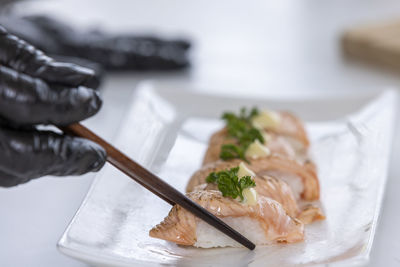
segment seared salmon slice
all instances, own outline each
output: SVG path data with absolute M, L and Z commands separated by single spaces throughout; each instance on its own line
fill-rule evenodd
M 257 244 L 270 244 L 276 242 L 283 242 L 292 243 L 304 240 L 304 225 L 299 221 L 289 216 L 279 203 L 269 198 L 262 196 L 258 197 L 257 204 L 253 205 L 243 204 L 237 200 L 222 196 L 221 192 L 214 190 L 199 190 L 187 194 L 187 196 L 209 211 L 229 224 L 230 224 L 242 234 Z M 178 205 L 175 205 L 171 210 L 166 218 L 159 224 L 150 230 L 149 236 L 174 242 L 181 245 L 191 245 L 201 247 L 228 246 L 238 246 L 239 244 L 225 237 L 222 233 L 216 232 L 211 226 L 205 225 L 205 223 Z M 212 236 L 208 236 L 211 232 Z M 210 227 L 206 229 L 203 227 Z
M 250 160 L 249 168 L 258 175 L 266 175 L 275 177 L 284 181 L 291 187 L 296 197 L 300 197 L 305 200 L 310 201 L 318 200 L 320 191 L 318 179 L 315 166 L 312 162 L 306 162 L 303 164 L 298 163 L 297 161 L 274 155 Z M 195 186 L 205 183 L 208 175 L 212 172 L 216 172 L 233 168 L 238 166 L 242 161 L 238 159 L 227 161 L 217 161 L 206 165 L 194 173 L 190 179 L 186 188 L 188 192 L 193 190 Z

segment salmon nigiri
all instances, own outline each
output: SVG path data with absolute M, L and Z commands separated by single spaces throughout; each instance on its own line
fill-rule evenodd
M 251 118 L 251 122 L 255 127 L 263 130 L 269 133 L 275 133 L 279 135 L 287 137 L 289 142 L 291 143 L 296 150 L 306 150 L 309 146 L 310 143 L 305 129 L 302 121 L 298 117 L 291 113 L 286 111 L 281 111 L 277 112 L 264 110 L 260 112 L 256 115 Z
M 210 139 L 208 148 L 203 161 L 203 165 L 220 159 L 224 159 L 224 146 L 229 145 L 234 146 L 240 149 L 247 149 L 249 142 L 258 139 L 271 153 L 298 160 L 302 162 L 308 159 L 308 153 L 309 141 L 303 124 L 299 118 L 288 112 L 260 111 L 257 109 L 252 109 L 248 115 L 246 110 L 242 109 L 239 115 L 230 112 L 224 113 L 223 118 L 226 123 L 225 127 L 212 135 Z
M 256 184 L 255 189 L 258 195 L 268 197 L 280 203 L 282 206 L 290 216 L 295 217 L 299 214 L 299 210 L 297 202 L 291 189 L 285 182 L 276 178 L 270 176 L 264 175 L 256 175 L 242 162 L 238 165 L 240 172 L 247 172 L 243 174 L 252 176 Z M 217 190 L 217 185 L 213 183 L 202 184 L 194 186 L 193 182 L 192 184 L 187 186 L 187 192 L 201 189 L 212 190 Z M 204 182 L 206 182 L 206 177 L 204 177 Z M 215 170 L 218 172 L 219 170 Z
M 297 152 L 291 145 L 285 137 L 272 133 L 267 135 L 264 134 L 264 144 L 270 151 L 273 154 L 281 155 L 290 158 L 294 158 L 302 160 L 307 157 L 306 153 L 302 152 Z M 209 145 L 203 160 L 203 165 L 220 160 L 221 149 L 223 145 L 229 144 L 233 144 L 237 145 L 238 141 L 233 138 L 228 137 L 228 133 L 226 128 L 223 128 L 212 135 L 209 141 Z
M 259 196 L 256 203 L 252 205 L 245 204 L 235 199 L 228 197 L 223 197 L 220 191 L 213 190 L 198 190 L 187 194 L 187 196 L 234 228 L 253 242 L 258 245 L 280 242 L 292 243 L 304 240 L 304 225 L 299 221 L 289 216 L 279 203 L 267 197 Z M 226 236 L 193 215 L 178 205 L 175 205 L 171 210 L 166 218 L 159 224 L 149 231 L 150 236 L 156 238 L 174 242 L 178 244 L 205 248 L 216 247 L 224 247 L 229 246 L 238 247 L 240 244 Z
M 297 199 L 300 197 L 305 200 L 310 201 L 319 200 L 319 183 L 314 164 L 310 162 L 306 162 L 301 164 L 294 160 L 292 160 L 278 156 L 268 156 L 249 160 L 250 164 L 248 166 L 255 174 L 263 176 L 264 175 L 272 176 L 280 179 L 286 182 L 291 188 Z M 208 175 L 212 172 L 224 170 L 239 166 L 242 161 L 243 160 L 237 159 L 226 161 L 219 161 L 208 164 L 204 166 L 193 174 L 189 181 L 186 190 L 191 191 L 196 186 L 204 183 Z
M 255 189 L 258 195 L 268 197 L 280 203 L 289 215 L 298 219 L 305 224 L 308 224 L 318 220 L 323 220 L 325 217 L 319 207 L 308 203 L 306 204 L 302 201 L 297 202 L 294 194 L 290 186 L 282 180 L 272 176 L 264 175 L 256 175 L 251 169 L 247 167 L 245 163 L 241 162 L 238 167 L 242 175 L 249 175 L 253 177 L 256 185 Z M 211 183 L 197 185 L 190 183 L 186 188 L 187 192 L 198 190 L 211 189 L 216 190 L 218 185 Z M 213 172 L 218 172 L 222 170 L 218 168 Z M 207 171 L 201 174 L 207 175 Z M 206 181 L 207 177 L 203 177 L 204 181 Z

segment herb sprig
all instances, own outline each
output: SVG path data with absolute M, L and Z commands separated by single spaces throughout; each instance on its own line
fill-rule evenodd
M 251 123 L 251 119 L 255 116 L 259 114 L 258 108 L 254 108 L 247 112 L 245 107 L 240 110 L 239 115 L 229 112 L 224 113 L 222 117 L 226 122 L 226 126 L 228 131 L 228 136 L 234 138 L 238 141 L 238 145 L 232 144 L 226 144 L 222 145 L 220 155 L 220 159 L 227 160 L 237 158 L 247 161 L 245 157 L 245 152 L 249 145 L 253 142 L 258 139 L 262 143 L 264 143 L 264 139 L 261 133 L 257 128 L 253 127 Z
M 214 172 L 210 173 L 206 179 L 206 183 L 213 183 L 217 184 L 219 189 L 224 197 L 231 197 L 235 200 L 239 196 L 242 202 L 244 200 L 243 193 L 243 189 L 250 188 L 255 186 L 254 180 L 252 180 L 251 176 L 244 176 L 239 179 L 238 175 L 239 167 L 235 167 L 228 170 L 218 172 Z

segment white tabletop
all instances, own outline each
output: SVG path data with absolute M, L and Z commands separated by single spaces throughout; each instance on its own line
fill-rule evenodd
M 366 22 L 380 21 L 400 17 L 400 6 L 396 0 L 316 1 L 311 0 L 301 1 L 240 1 L 234 0 L 214 1 L 162 0 L 133 1 L 113 0 L 65 1 L 37 1 L 21 4 L 19 8 L 20 12 L 38 13 L 45 12 L 67 20 L 77 27 L 100 24 L 109 31 L 125 31 L 162 33 L 166 36 L 182 35 L 191 36 L 195 43 L 193 51 L 193 67 L 188 72 L 163 74 L 158 73 L 146 74 L 125 73 L 108 75 L 101 90 L 105 105 L 99 114 L 85 123 L 110 141 L 116 133 L 123 114 L 129 104 L 129 97 L 138 82 L 144 79 L 156 79 L 160 81 L 175 81 L 202 84 L 225 93 L 236 88 L 259 93 L 265 91 L 271 92 L 354 90 L 383 89 L 389 86 L 400 87 L 400 78 L 397 74 L 381 71 L 376 68 L 345 60 L 341 55 L 339 43 L 340 33 L 348 27 Z M 0 189 L 0 266 L 85 266 L 85 264 L 66 257 L 57 251 L 56 243 L 86 194 L 94 175 L 90 174 L 82 177 L 60 178 L 44 178 L 10 189 Z M 389 178 L 380 221 L 378 227 L 369 266 L 400 266 L 400 215 L 398 211 L 400 182 L 400 167 L 392 160 Z M 397 137 L 394 147 L 393 159 L 398 158 L 400 151 L 400 143 Z

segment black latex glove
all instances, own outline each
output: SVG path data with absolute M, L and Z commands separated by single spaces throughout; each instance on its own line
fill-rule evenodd
M 45 175 L 54 175 L 58 176 L 82 174 L 91 171 L 97 171 L 104 165 L 106 154 L 103 148 L 89 140 L 67 136 L 53 132 L 36 130 L 36 125 L 44 124 L 65 125 L 85 119 L 95 114 L 101 107 L 101 100 L 95 89 L 99 83 L 93 71 L 73 64 L 56 62 L 25 42 L 10 34 L 0 26 L 0 186 L 14 186 Z
M 87 32 L 76 30 L 56 20 L 42 16 L 31 16 L 22 18 L 8 15 L 0 17 L 0 23 L 4 25 L 9 31 L 28 41 L 37 47 L 50 54 L 82 58 L 98 63 L 108 70 L 173 70 L 185 68 L 189 65 L 187 53 L 190 46 L 189 42 L 184 40 L 165 40 L 154 37 L 127 35 L 119 35 L 113 36 L 96 31 Z

